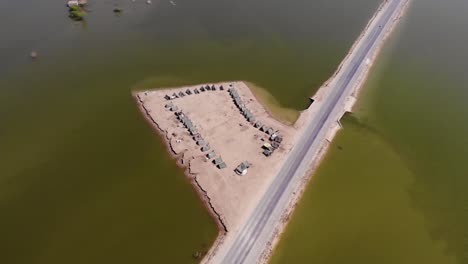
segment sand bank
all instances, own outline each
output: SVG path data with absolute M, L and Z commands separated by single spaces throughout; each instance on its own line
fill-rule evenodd
M 200 88 L 207 84 L 166 89 L 141 91 L 134 94 L 141 109 L 150 123 L 158 130 L 165 140 L 170 152 L 186 170 L 186 174 L 217 221 L 221 232 L 221 238 L 223 233 L 235 230 L 240 222 L 246 217 L 245 213 L 249 211 L 259 198 L 270 181 L 276 174 L 280 165 L 292 147 L 297 137 L 297 131 L 301 128 L 298 122 L 293 126 L 287 125 L 273 117 L 269 111 L 262 106 L 247 85 L 243 82 L 208 84 L 216 87 L 215 91 L 210 90 L 202 92 Z M 265 156 L 263 145 L 267 144 L 274 145 L 270 139 L 271 135 L 255 126 L 258 121 L 263 127 L 272 131 L 282 138 L 278 148 L 269 156 Z M 233 98 L 227 90 L 231 88 L 236 90 L 246 109 L 251 112 L 256 122 L 249 122 L 235 103 Z M 189 130 L 177 117 L 175 113 L 180 111 L 190 119 L 196 131 L 195 136 L 202 138 L 204 142 L 199 144 Z M 244 160 L 251 164 L 244 176 L 239 175 L 234 171 Z M 227 167 L 220 169 L 213 163 L 216 158 L 221 158 Z M 166 95 L 170 97 L 175 94 L 179 98 L 167 99 Z M 214 157 L 206 156 L 214 150 Z M 187 94 L 188 89 L 192 94 Z M 181 91 L 185 96 L 180 96 Z M 195 94 L 195 88 L 199 93 Z

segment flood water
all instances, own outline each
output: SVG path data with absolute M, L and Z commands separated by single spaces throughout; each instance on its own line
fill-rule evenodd
M 308 103 L 307 97 L 333 72 L 378 5 L 380 0 L 331 1 L 327 0 L 256 1 L 196 0 L 155 1 L 149 6 L 142 0 L 131 1 L 115 0 L 98 1 L 90 0 L 86 20 L 82 22 L 72 22 L 67 16 L 64 1 L 0 0 L 0 198 L 0 261 L 7 264 L 64 263 L 193 263 L 192 253 L 206 251 L 216 237 L 217 228 L 181 171 L 168 156 L 165 147 L 137 109 L 131 95 L 132 89 L 166 86 L 225 80 L 247 80 L 265 88 L 284 106 L 300 110 Z M 30 51 L 38 51 L 39 58 L 33 62 L 29 57 Z M 112 11 L 116 3 L 124 10 L 117 16 Z
M 354 113 L 343 120 L 345 129 L 340 132 L 301 201 L 271 263 L 387 263 L 410 264 L 419 263 L 436 264 L 468 264 L 468 77 L 465 72 L 468 67 L 467 31 L 468 19 L 466 13 L 468 2 L 456 0 L 439 1 L 435 0 L 414 0 L 406 17 L 386 46 L 362 92 Z

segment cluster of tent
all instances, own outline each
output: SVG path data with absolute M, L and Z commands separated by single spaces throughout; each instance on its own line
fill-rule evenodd
M 280 134 L 279 130 L 274 131 L 271 127 L 261 126 L 260 129 L 261 131 L 267 133 L 265 134 L 269 135 L 269 140 L 271 141 L 271 145 L 270 143 L 266 143 L 261 147 L 264 149 L 263 154 L 268 157 L 278 148 L 279 148 L 280 144 L 283 140 L 283 139 L 280 135 Z
M 177 118 L 188 130 L 193 139 L 200 148 L 201 151 L 204 152 L 211 150 L 210 144 L 206 142 L 197 130 L 195 126 L 188 116 L 186 115 L 181 111 L 175 113 L 177 117 Z M 227 167 L 225 163 L 221 158 L 222 157 L 217 157 L 217 158 L 213 160 L 213 162 L 219 169 L 223 169 Z M 205 156 L 209 159 L 215 158 L 216 154 L 213 150 L 207 154 Z
M 215 85 L 204 85 L 206 86 L 202 86 L 198 89 L 199 88 L 195 88 L 193 91 L 189 89 L 185 90 L 185 92 L 183 91 L 179 91 L 179 93 L 174 92 L 172 95 L 167 95 L 167 94 L 163 97 L 167 100 L 172 100 L 174 99 L 183 97 L 187 95 L 198 94 L 202 93 L 200 92 L 211 91 L 215 91 L 218 89 L 223 92 L 224 88 L 221 84 L 217 89 Z

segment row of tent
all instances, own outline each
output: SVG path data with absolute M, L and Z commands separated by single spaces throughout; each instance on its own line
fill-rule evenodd
M 249 122 L 254 125 L 254 127 L 265 133 L 269 136 L 269 140 L 273 143 L 268 145 L 272 148 L 266 148 L 263 153 L 266 156 L 270 156 L 274 150 L 278 148 L 283 139 L 280 135 L 278 130 L 275 131 L 272 127 L 269 127 L 256 120 L 252 113 L 246 107 L 243 103 L 236 89 L 230 88 L 228 91 L 233 99 L 236 105 L 247 120 Z
M 207 154 L 206 153 L 206 157 L 210 160 L 213 159 L 212 162 L 217 168 L 222 169 L 226 168 L 227 166 L 225 162 L 224 162 L 220 156 L 218 157 L 216 157 L 216 152 L 213 150 Z
M 192 136 L 196 134 L 197 134 L 197 130 L 195 126 L 191 120 L 181 111 L 175 112 L 176 115 L 178 120 L 186 127 Z
M 204 152 L 211 150 L 209 143 L 205 142 L 205 141 L 197 130 L 195 126 L 191 120 L 181 111 L 175 113 L 177 117 L 177 118 L 188 130 L 193 139 L 200 148 L 201 151 Z M 223 169 L 227 167 L 225 163 L 221 158 L 222 157 L 219 157 L 212 161 L 219 169 Z M 205 156 L 209 159 L 215 158 L 216 154 L 213 150 Z
M 233 99 L 235 104 L 246 119 L 246 120 L 252 124 L 254 124 L 256 120 L 256 119 L 249 109 L 248 109 L 242 101 L 236 89 L 232 88 L 231 87 L 228 91 Z
M 200 92 L 211 91 L 215 91 L 218 89 L 223 92 L 224 88 L 221 84 L 217 89 L 215 85 L 204 85 L 206 86 L 201 86 L 199 89 L 197 88 L 194 89 L 192 93 L 192 90 L 188 89 L 184 92 L 185 91 L 179 91 L 179 93 L 175 93 L 175 92 L 171 95 L 167 95 L 167 94 L 163 97 L 167 100 L 172 100 L 174 99 L 183 97 L 187 95 L 198 94 L 202 93 Z

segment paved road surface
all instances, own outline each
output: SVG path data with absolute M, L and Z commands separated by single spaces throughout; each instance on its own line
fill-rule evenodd
M 227 238 L 225 243 L 220 248 L 211 263 L 233 264 L 244 263 L 256 263 L 274 234 L 275 226 L 280 220 L 281 215 L 287 207 L 290 196 L 300 183 L 318 152 L 331 126 L 337 122 L 343 113 L 345 99 L 352 94 L 356 87 L 358 80 L 367 72 L 369 68 L 366 62 L 376 51 L 393 22 L 406 0 L 390 0 L 383 7 L 381 12 L 377 15 L 360 41 L 355 47 L 354 52 L 347 58 L 337 76 L 329 85 L 330 92 L 326 96 L 320 108 L 312 118 L 300 140 L 292 150 L 288 158 L 277 175 L 273 180 L 253 212 L 236 233 L 227 235 L 235 235 L 235 238 Z

